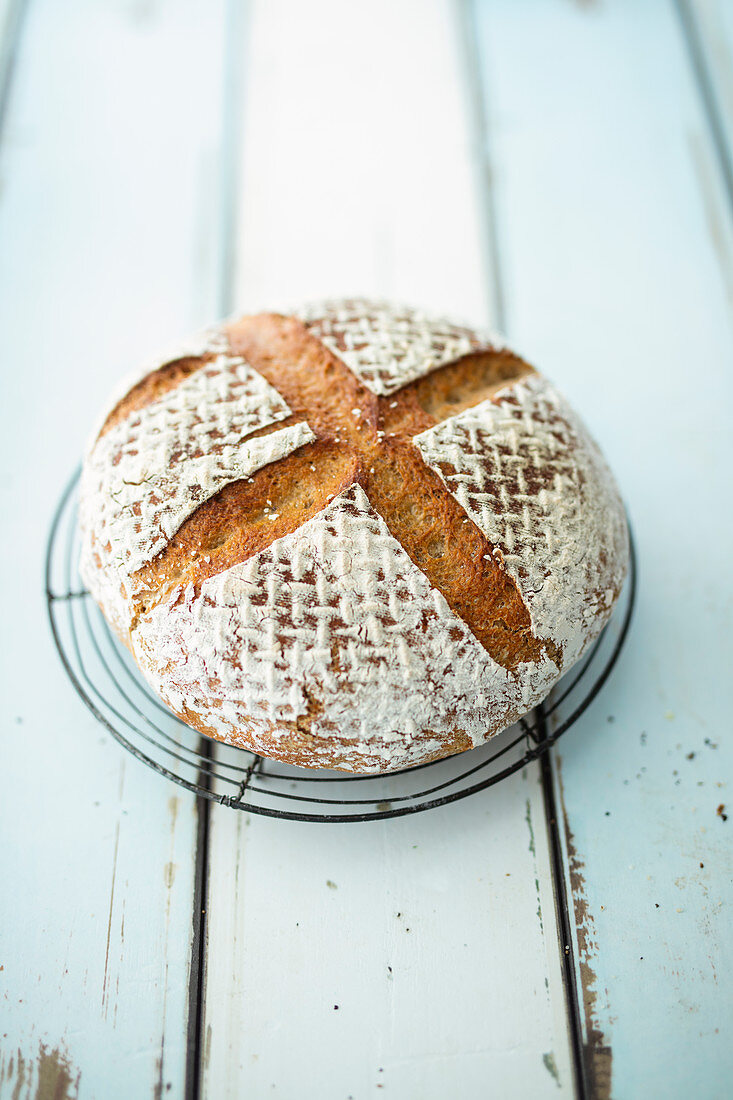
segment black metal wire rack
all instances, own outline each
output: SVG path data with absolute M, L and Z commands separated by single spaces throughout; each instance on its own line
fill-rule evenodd
M 52 633 L 66 671 L 86 706 L 128 751 L 161 774 L 202 797 L 247 812 L 292 820 L 321 822 L 382 820 L 439 807 L 490 787 L 539 758 L 573 725 L 601 690 L 616 663 L 628 633 L 635 603 L 636 561 L 632 542 L 630 575 L 613 617 L 584 659 L 562 679 L 550 698 L 530 715 L 479 748 L 446 759 L 381 776 L 352 776 L 339 772 L 305 769 L 274 763 L 245 750 L 212 741 L 178 720 L 150 690 L 125 647 L 114 636 L 93 600 L 84 589 L 78 573 L 79 543 L 77 516 L 78 470 L 63 494 L 52 521 L 46 558 L 46 596 Z

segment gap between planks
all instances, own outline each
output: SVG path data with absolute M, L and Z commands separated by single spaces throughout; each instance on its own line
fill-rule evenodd
M 188 995 L 188 1024 L 185 1078 L 185 1100 L 199 1100 L 201 1094 L 203 1055 L 204 1002 L 207 940 L 206 913 L 208 898 L 210 818 L 210 800 L 204 796 L 199 796 L 196 803 L 197 823 L 195 869 L 192 922 L 192 940 Z M 198 783 L 206 788 L 210 787 L 210 777 L 207 765 L 213 756 L 211 743 L 207 738 L 201 737 L 199 751 L 206 761 L 199 772 Z

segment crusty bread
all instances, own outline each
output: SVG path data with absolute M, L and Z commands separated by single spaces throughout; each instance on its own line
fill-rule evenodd
M 262 314 L 214 328 L 141 374 L 110 409 L 88 452 L 81 481 L 82 571 L 87 586 L 157 693 L 180 717 L 203 733 L 289 763 L 362 772 L 391 771 L 470 748 L 504 728 L 540 701 L 601 631 L 619 594 L 627 566 L 628 541 L 623 509 L 611 473 L 580 421 L 548 382 L 494 338 L 403 308 L 361 300 L 310 305 L 292 315 Z

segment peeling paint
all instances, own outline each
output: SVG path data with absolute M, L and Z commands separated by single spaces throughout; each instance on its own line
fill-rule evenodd
M 536 850 L 534 833 L 531 816 L 531 804 L 529 798 L 526 801 L 526 809 L 525 820 L 527 824 L 530 838 L 529 843 L 529 850 L 533 857 L 535 870 L 535 877 L 534 881 L 537 900 L 537 909 L 536 911 L 541 931 L 544 935 L 544 930 L 541 901 L 541 897 L 539 879 L 537 876 L 537 869 Z
M 26 1070 L 25 1061 L 19 1049 L 17 1056 L 17 1063 L 14 1068 L 14 1060 L 12 1054 L 6 1071 L 4 1061 L 0 1065 L 0 1085 L 6 1083 L 11 1084 L 14 1075 L 16 1079 L 10 1100 L 19 1100 L 20 1094 L 26 1079 Z
M 75 1100 L 78 1096 L 81 1073 L 75 1070 L 66 1054 L 58 1047 L 50 1050 L 41 1042 L 39 1050 L 37 1073 L 38 1079 L 34 1100 Z
M 534 857 L 536 854 L 534 834 L 531 818 L 531 807 L 530 800 L 526 799 L 526 810 L 525 819 L 528 826 L 530 837 L 529 850 Z
M 574 837 L 570 828 L 565 804 L 562 777 L 562 763 L 559 754 L 555 757 L 557 781 L 562 811 L 571 891 L 575 918 L 581 988 L 580 992 L 585 1024 L 583 1051 L 585 1072 L 589 1087 L 589 1093 L 596 1100 L 610 1100 L 612 1076 L 612 1049 L 606 1040 L 601 1027 L 597 1009 L 597 977 L 594 967 L 594 959 L 598 952 L 595 923 L 586 895 L 585 866 L 576 849 Z
M 559 1075 L 553 1052 L 549 1052 L 543 1054 L 543 1064 L 555 1081 L 558 1088 L 560 1088 L 561 1084 Z
M 164 1052 L 161 1047 L 161 1052 L 156 1060 L 157 1079 L 153 1091 L 153 1096 L 154 1100 L 162 1100 L 164 1088 L 163 1074 Z
M 20 1049 L 6 1061 L 6 1057 L 0 1053 L 0 1090 L 12 1100 L 78 1100 L 81 1073 L 73 1065 L 67 1053 L 61 1045 L 51 1048 L 41 1041 L 36 1058 L 25 1058 Z

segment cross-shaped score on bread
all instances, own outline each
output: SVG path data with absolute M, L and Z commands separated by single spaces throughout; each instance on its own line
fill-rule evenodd
M 293 415 L 277 423 L 276 430 L 305 421 L 318 439 L 275 464 L 266 465 L 250 478 L 229 485 L 192 516 L 147 571 L 156 591 L 165 580 L 169 561 L 176 559 L 176 584 L 182 581 L 178 563 L 181 556 L 198 582 L 299 528 L 351 484 L 361 484 L 369 500 L 412 559 L 499 661 L 511 666 L 521 637 L 534 658 L 543 644 L 532 637 L 529 615 L 512 579 L 504 571 L 490 543 L 426 463 L 412 441 L 419 433 L 487 398 L 531 369 L 509 352 L 489 351 L 472 355 L 385 396 L 374 395 L 317 337 L 308 334 L 299 320 L 272 315 L 249 318 L 229 326 L 227 335 L 232 354 L 240 355 L 282 395 Z
M 604 466 L 578 422 L 545 380 L 515 354 L 467 329 L 369 303 L 344 302 L 305 309 L 299 316 L 259 315 L 228 324 L 206 354 L 176 359 L 142 379 L 110 413 L 100 439 L 103 464 L 120 463 L 121 447 L 114 437 L 105 456 L 105 432 L 164 432 L 172 417 L 178 434 L 166 445 L 171 477 L 159 474 L 133 493 L 96 540 L 97 565 L 106 532 L 131 520 L 137 535 L 147 523 L 147 548 L 127 556 L 129 615 L 120 632 L 163 697 L 197 728 L 295 762 L 366 768 L 396 766 L 467 747 L 487 735 L 467 726 L 471 699 L 419 716 L 408 708 L 397 715 L 396 695 L 441 690 L 476 696 L 476 721 L 485 725 L 492 705 L 505 724 L 533 704 L 598 631 L 589 618 L 605 621 L 623 577 L 623 517 L 605 521 L 615 489 L 604 489 Z M 134 435 L 122 464 L 140 460 Z M 382 680 L 386 707 L 369 708 Z M 605 543 L 592 548 L 588 569 L 583 538 Z M 175 472 L 184 458 L 187 479 L 183 487 Z M 347 708 L 363 710 L 355 725 Z M 241 696 L 257 681 L 250 703 Z M 460 662 L 461 686 L 451 683 Z

